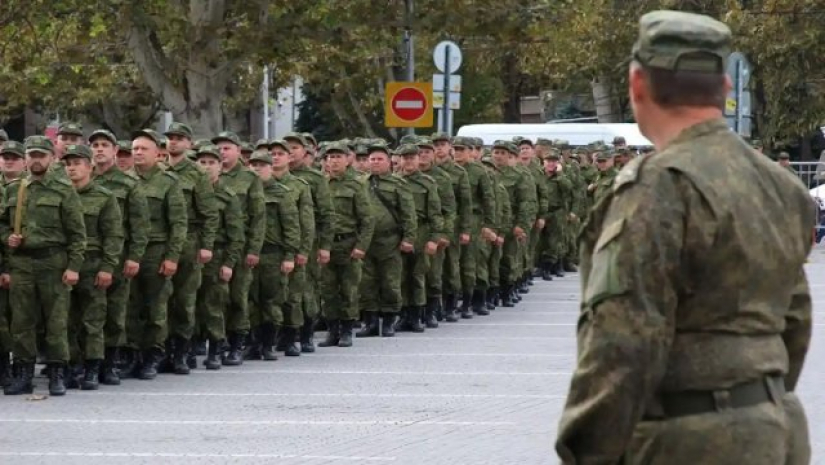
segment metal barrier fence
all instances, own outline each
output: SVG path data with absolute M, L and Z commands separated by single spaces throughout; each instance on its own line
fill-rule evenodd
M 818 243 L 825 235 L 825 161 L 817 161 L 813 162 L 791 162 L 790 164 L 800 179 L 810 191 L 812 197 L 818 209 L 818 218 L 814 240 Z

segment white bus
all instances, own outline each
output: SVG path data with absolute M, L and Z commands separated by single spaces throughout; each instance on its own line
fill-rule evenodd
M 558 123 L 556 124 L 474 124 L 462 126 L 458 131 L 457 136 L 476 137 L 483 139 L 485 145 L 490 145 L 497 140 L 511 140 L 516 136 L 528 138 L 535 142 L 538 137 L 552 140 L 559 139 L 568 141 L 572 146 L 583 146 L 598 141 L 602 141 L 610 146 L 615 136 L 623 136 L 628 146 L 652 146 L 653 144 L 640 133 L 637 123 L 600 124 L 596 123 Z

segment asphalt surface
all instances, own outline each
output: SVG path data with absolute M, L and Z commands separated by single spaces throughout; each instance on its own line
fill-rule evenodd
M 313 354 L 270 362 L 250 362 L 211 373 L 199 368 L 188 376 L 162 375 L 155 381 L 126 380 L 120 387 L 103 387 L 97 392 L 70 391 L 66 397 L 35 400 L 26 396 L 0 396 L 0 464 L 265 464 L 391 463 L 396 464 L 557 464 L 552 445 L 575 357 L 575 327 L 578 309 L 579 283 L 576 274 L 548 283 L 539 280 L 516 308 L 494 310 L 491 316 L 447 324 L 423 334 L 400 333 L 396 338 L 357 339 L 353 348 L 324 348 Z M 825 453 L 825 411 L 822 327 L 818 323 L 799 391 L 809 414 L 815 462 Z M 825 298 L 825 248 L 815 250 L 808 269 L 818 321 Z M 46 379 L 37 378 L 35 394 L 46 394 Z

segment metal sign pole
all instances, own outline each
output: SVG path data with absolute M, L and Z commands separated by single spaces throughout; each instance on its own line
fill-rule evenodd
M 451 75 L 450 63 L 451 47 L 447 46 L 445 52 L 445 58 L 444 67 L 445 71 L 444 76 L 444 87 L 443 91 L 444 97 L 443 105 L 444 123 L 442 130 L 450 135 L 449 127 L 450 113 L 451 113 L 450 106 L 450 73 Z

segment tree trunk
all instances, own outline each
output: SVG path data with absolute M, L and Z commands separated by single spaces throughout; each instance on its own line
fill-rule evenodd
M 617 123 L 621 122 L 621 117 L 620 112 L 617 107 L 617 99 L 613 87 L 607 78 L 602 77 L 591 82 L 594 104 L 599 123 Z
M 505 123 L 521 123 L 521 103 L 520 82 L 516 57 L 511 51 L 504 54 L 502 62 L 501 74 L 502 78 L 501 80 L 504 88 L 505 99 L 502 105 L 502 114 Z

